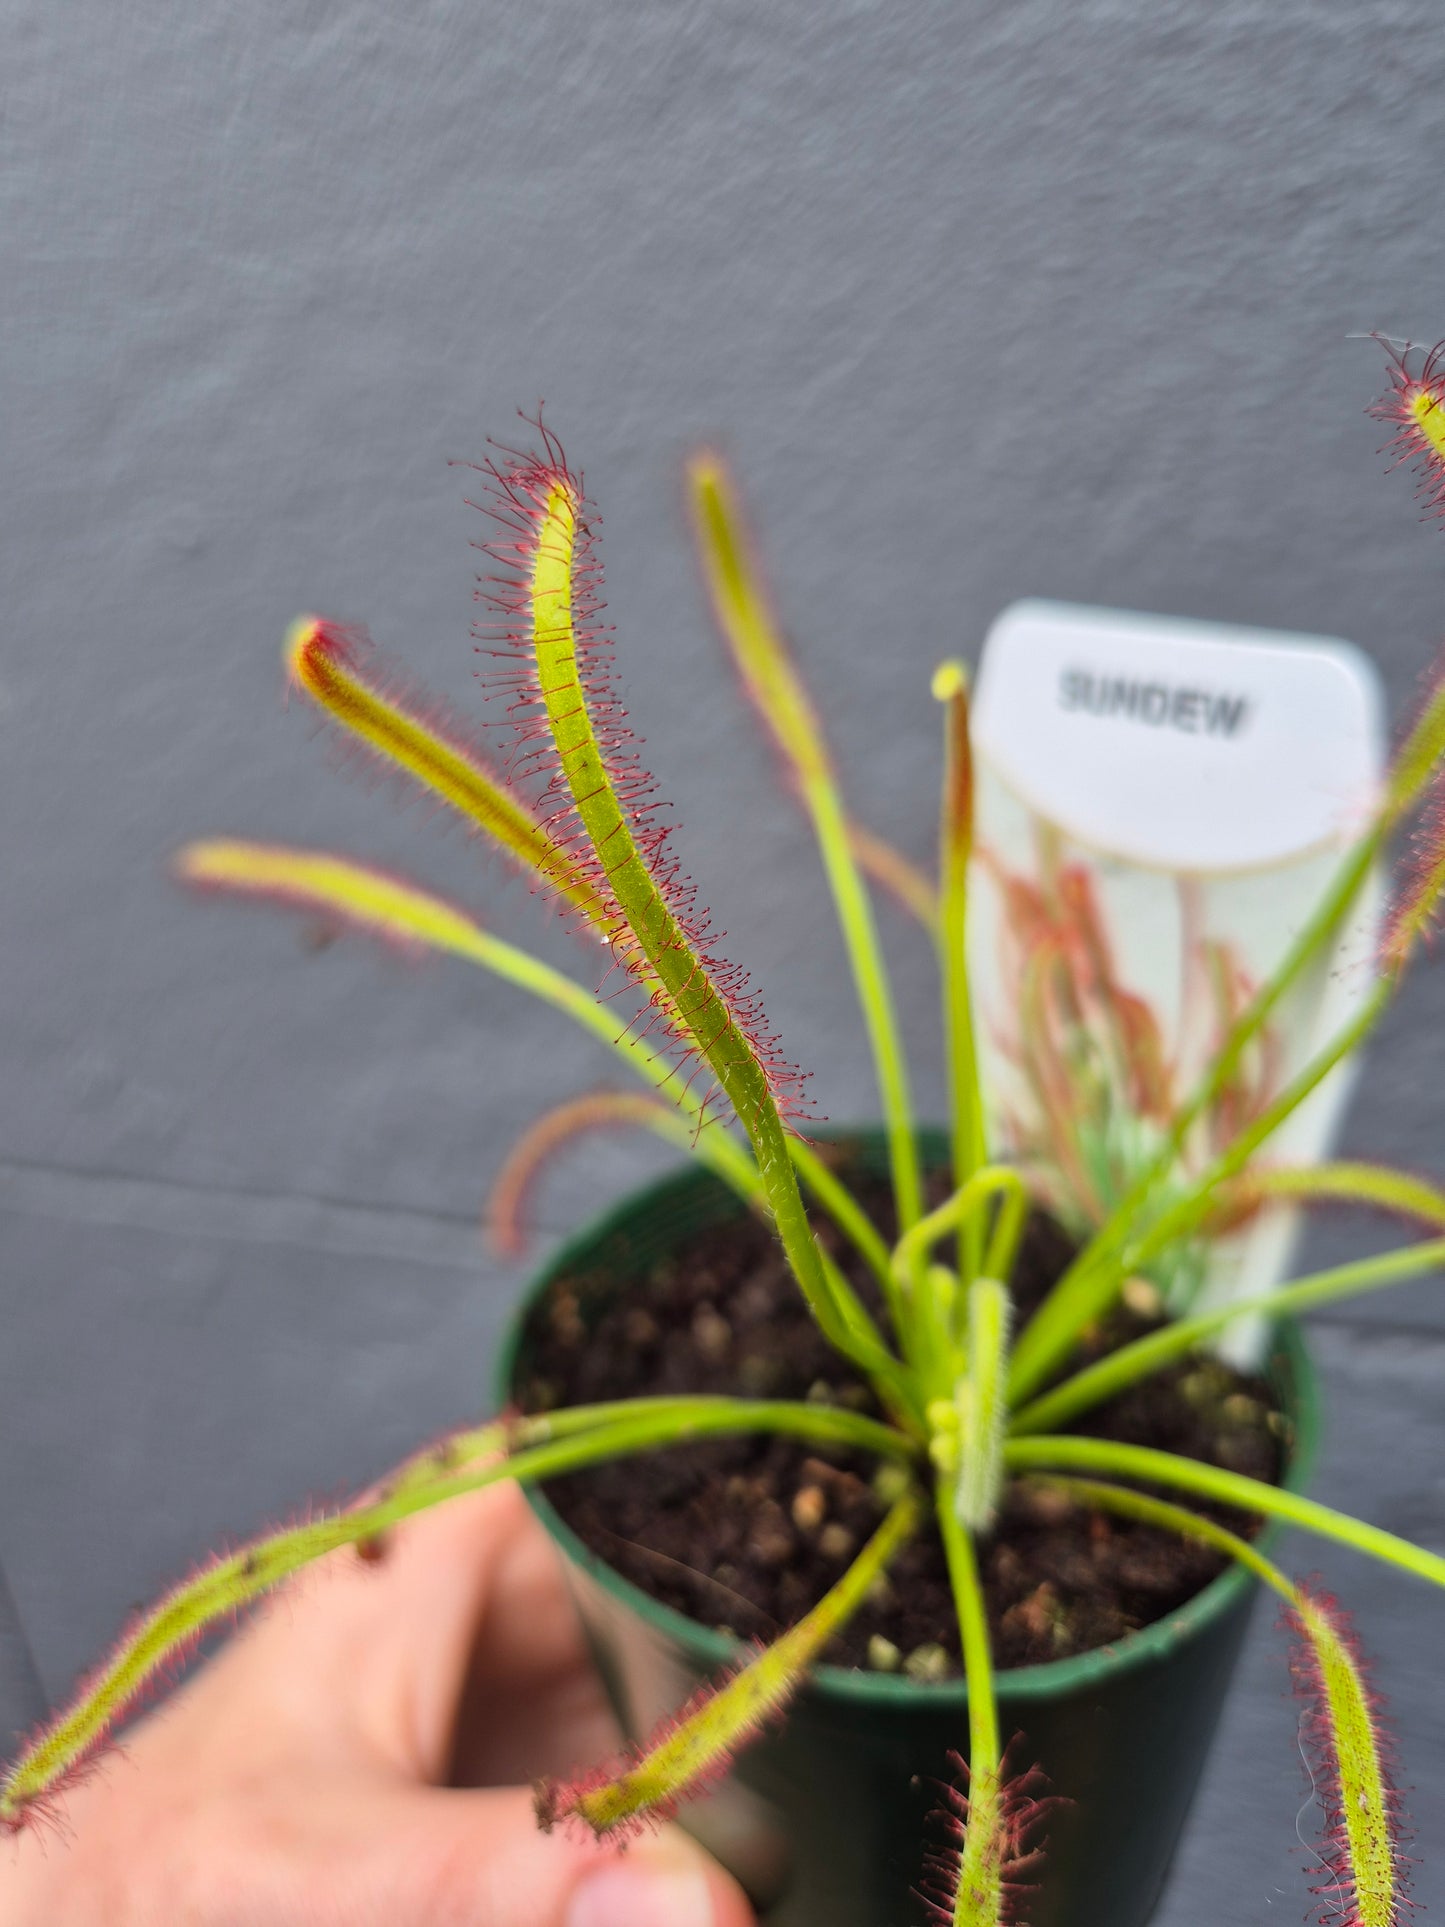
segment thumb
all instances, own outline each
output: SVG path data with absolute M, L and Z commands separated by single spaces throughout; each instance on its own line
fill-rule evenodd
M 737 1883 L 679 1828 L 665 1827 L 621 1849 L 539 1830 L 528 1788 L 492 1790 L 408 1789 L 399 1796 L 410 1810 L 403 1824 L 386 1823 L 396 1876 L 389 1884 L 397 1902 L 387 1920 L 421 1927 L 535 1927 L 754 1927 L 754 1914 Z

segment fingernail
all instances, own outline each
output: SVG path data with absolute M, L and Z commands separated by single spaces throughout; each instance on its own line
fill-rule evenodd
M 584 1879 L 573 1892 L 566 1917 L 566 1927 L 714 1927 L 715 1917 L 709 1881 L 701 1869 L 651 1866 L 640 1856 L 611 1864 Z

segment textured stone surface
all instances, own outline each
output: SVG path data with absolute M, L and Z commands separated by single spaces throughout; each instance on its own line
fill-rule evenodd
M 608 1073 L 604 1053 L 458 965 L 411 971 L 356 947 L 311 954 L 283 922 L 182 900 L 164 874 L 177 842 L 216 829 L 330 843 L 414 870 L 565 961 L 571 944 L 461 838 L 331 772 L 301 713 L 278 714 L 280 630 L 307 605 L 365 620 L 439 689 L 470 702 L 471 513 L 446 458 L 474 456 L 540 395 L 604 507 L 610 603 L 635 714 L 683 827 L 680 847 L 829 1115 L 869 1114 L 871 1085 L 816 868 L 708 634 L 675 498 L 679 456 L 701 434 L 725 440 L 764 522 L 774 578 L 863 815 L 919 857 L 931 841 L 938 757 L 927 673 L 1022 593 L 1341 633 L 1374 651 L 1399 710 L 1437 642 L 1442 538 L 1417 528 L 1404 479 L 1383 480 L 1363 407 L 1380 385 L 1378 356 L 1348 331 L 1445 332 L 1445 285 L 1428 234 L 1445 48 L 1430 0 L 896 4 L 413 5 L 357 0 L 182 10 L 11 0 L 0 194 L 7 401 L 0 520 L 6 611 L 0 669 L 0 1317 L 0 1553 L 54 1689 L 130 1601 L 216 1536 L 375 1469 L 416 1435 L 470 1409 L 511 1284 L 472 1239 L 486 1180 L 519 1122 Z M 1273 1725 L 1246 1773 L 1219 1766 L 1169 1920 L 1229 1916 L 1296 1882 L 1263 1793 L 1293 1811 L 1286 1714 L 1240 1697 L 1232 1728 Z M 1372 1053 L 1348 1131 L 1349 1149 L 1440 1169 L 1445 974 L 1421 972 Z M 1423 1596 L 1367 1576 L 1356 1586 L 1413 1722 L 1411 1772 L 1425 1787 L 1441 1765 Z M 1377 1371 L 1401 1393 L 1380 1464 L 1431 1452 L 1433 1346 L 1385 1335 L 1341 1383 L 1350 1413 Z M 924 1109 L 939 1104 L 931 961 L 911 932 L 889 925 Z M 556 1229 L 650 1164 L 630 1148 L 589 1151 L 539 1204 Z M 1350 1316 L 1445 1335 L 1445 1297 L 1427 1281 Z M 1322 1259 L 1370 1237 L 1330 1223 L 1310 1247 Z

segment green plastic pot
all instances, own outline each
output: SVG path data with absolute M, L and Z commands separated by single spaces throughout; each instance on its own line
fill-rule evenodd
M 1067 1660 L 1003 1672 L 998 1687 L 1003 1732 L 1021 1734 L 1011 1764 L 1039 1763 L 1058 1802 L 1048 1817 L 1045 1852 L 1025 1909 L 1031 1927 L 1143 1927 L 1154 1912 L 1208 1753 L 1255 1598 L 1254 1578 L 1231 1568 L 1180 1610 L 1118 1644 Z M 768 1927 L 914 1927 L 926 1914 L 916 1894 L 951 1751 L 967 1751 L 966 1688 L 958 1681 L 925 1686 L 904 1677 L 821 1666 L 796 1697 L 783 1722 L 744 1751 L 724 1784 L 682 1810 L 681 1821 L 741 1881 Z M 613 1571 L 562 1522 L 541 1491 L 528 1491 L 529 1502 L 559 1547 L 594 1656 L 625 1734 L 641 1743 L 706 1680 L 739 1657 L 738 1643 L 654 1600 Z M 504 1403 L 525 1364 L 527 1316 L 555 1279 L 569 1273 L 581 1286 L 581 1310 L 698 1231 L 742 1215 L 737 1198 L 706 1171 L 690 1170 L 634 1194 L 570 1239 L 527 1291 L 501 1351 L 498 1389 Z M 1299 1491 L 1312 1464 L 1317 1428 L 1317 1387 L 1297 1328 L 1282 1325 L 1273 1342 L 1268 1371 L 1295 1432 L 1286 1485 Z M 855 1134 L 863 1163 L 877 1166 L 883 1150 L 875 1133 Z M 925 1150 L 941 1156 L 941 1141 L 929 1133 Z

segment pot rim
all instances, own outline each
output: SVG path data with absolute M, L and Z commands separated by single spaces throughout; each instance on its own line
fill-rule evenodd
M 1060 1660 L 997 1671 L 996 1692 L 1001 1705 L 1065 1697 L 1100 1681 L 1161 1662 L 1197 1631 L 1223 1615 L 1258 1581 L 1237 1563 L 1226 1569 L 1181 1607 L 1118 1642 Z M 677 1205 L 691 1193 L 717 1189 L 720 1222 L 745 1210 L 704 1167 L 685 1167 L 630 1192 L 570 1235 L 529 1281 L 511 1313 L 496 1360 L 494 1391 L 499 1408 L 507 1406 L 527 1320 L 536 1302 L 561 1273 L 584 1267 L 603 1243 L 629 1231 L 639 1215 Z M 615 1571 L 567 1526 L 540 1489 L 527 1484 L 522 1489 L 529 1506 L 569 1560 L 590 1575 L 610 1595 L 710 1669 L 746 1658 L 754 1643 L 724 1634 L 657 1600 Z M 1300 1327 L 1292 1318 L 1274 1325 L 1269 1370 L 1279 1383 L 1295 1435 L 1281 1490 L 1302 1493 L 1312 1470 L 1318 1441 L 1318 1384 Z M 811 1669 L 805 1687 L 829 1699 L 878 1709 L 931 1706 L 940 1710 L 967 1705 L 967 1686 L 962 1678 L 928 1684 L 908 1677 L 821 1664 Z M 1254 1544 L 1266 1550 L 1283 1532 L 1283 1521 L 1267 1521 Z M 826 1135 L 870 1140 L 879 1134 L 866 1127 Z M 923 1142 L 943 1135 L 923 1128 L 918 1135 Z

